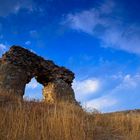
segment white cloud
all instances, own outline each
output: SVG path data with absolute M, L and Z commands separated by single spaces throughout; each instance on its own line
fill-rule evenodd
M 39 84 L 34 78 L 33 78 L 29 84 L 27 84 L 27 88 L 34 89 L 38 88 Z
M 31 100 L 35 99 L 38 100 L 42 100 L 43 98 L 42 91 L 43 85 L 41 85 L 41 84 L 37 82 L 35 78 L 34 78 L 30 81 L 31 82 L 27 84 L 25 90 L 24 98 L 27 100 Z
M 85 10 L 78 13 L 72 14 L 68 14 L 64 22 L 62 23 L 64 24 L 68 24 L 71 28 L 76 30 L 85 32 L 92 35 L 96 34 L 97 30 L 97 26 L 101 26 L 106 27 L 110 26 L 110 25 L 109 21 L 110 22 L 106 16 L 112 12 L 112 8 L 113 10 L 115 3 L 114 5 L 113 1 L 109 1 L 111 2 L 103 3 L 100 7 L 89 9 L 90 10 Z
M 139 91 L 140 79 L 140 74 L 133 75 L 127 74 L 123 76 L 121 81 L 119 85 L 118 85 L 113 89 L 110 91 L 111 94 L 118 93 L 116 92 L 120 93 L 124 93 L 125 95 L 126 92 L 134 94 L 132 93 L 137 92 Z
M 136 26 L 138 25 L 132 24 L 134 25 L 127 26 L 123 28 L 124 27 L 115 26 L 110 27 L 110 30 L 109 30 L 104 32 L 103 36 L 99 37 L 101 38 L 103 42 L 103 46 L 106 47 L 112 47 L 118 49 L 124 50 L 128 52 L 133 53 L 140 54 L 140 27 Z M 122 24 L 124 23 L 119 23 Z
M 114 81 L 119 81 L 112 89 L 111 87 L 108 91 L 107 90 L 108 94 L 113 95 L 117 95 L 121 94 L 121 95 L 125 94 L 128 95 L 126 94 L 130 95 L 129 94 L 133 95 L 134 93 L 138 93 L 139 95 L 140 87 L 140 73 L 136 73 L 138 74 L 131 75 L 131 74 L 122 75 L 120 76 L 121 75 L 116 76 L 118 75 L 115 76 L 113 75 L 111 80 L 110 81 L 106 81 L 106 83 L 112 83 Z
M 107 1 L 98 7 L 72 14 L 71 13 L 66 16 L 66 18 L 63 23 L 64 24 L 68 25 L 71 28 L 75 30 L 84 32 L 101 39 L 102 43 L 100 44 L 104 47 L 111 47 L 117 49 L 119 49 L 132 53 L 140 54 L 140 27 L 134 23 L 133 24 L 129 24 L 128 21 L 126 25 L 125 19 L 122 18 L 124 17 L 118 17 L 116 13 L 116 15 L 112 15 L 118 10 L 115 9 L 118 9 L 117 4 L 112 1 L 105 0 Z
M 101 84 L 99 80 L 98 79 L 94 79 L 90 78 L 88 79 L 79 81 L 75 80 L 73 83 L 73 87 L 75 94 L 76 99 L 81 102 L 86 100 L 91 96 L 95 94 L 99 91 Z
M 88 102 L 87 105 L 87 106 L 96 108 L 100 110 L 108 112 L 109 111 L 125 110 L 129 109 L 133 109 L 139 107 L 140 87 L 140 73 L 133 75 L 128 74 L 124 75 L 121 77 L 121 81 L 113 88 L 109 90 L 105 90 L 104 92 L 105 96 L 99 97 L 101 98 L 94 99 Z M 111 83 L 109 82 L 107 81 L 107 83 Z
M 70 27 L 73 29 L 74 29 L 85 32 L 91 34 L 93 34 L 94 31 L 93 31 L 96 25 L 100 23 L 100 18 L 99 20 L 98 15 L 99 17 L 98 12 L 95 11 L 95 9 L 91 9 L 90 11 L 84 11 L 80 13 L 74 14 L 76 15 L 70 14 L 67 16 L 67 21 L 65 22 L 69 22 Z
M 133 75 L 131 74 L 127 74 L 119 73 L 115 75 L 109 75 L 107 79 L 107 77 L 105 77 L 102 79 L 100 78 L 101 83 L 102 81 L 102 85 L 100 88 L 99 92 L 97 92 L 98 94 L 93 95 L 95 96 L 90 96 L 90 94 L 85 95 L 85 96 L 79 93 L 79 101 L 83 96 L 84 98 L 89 96 L 91 97 L 87 99 L 89 100 L 83 99 L 82 102 L 83 106 L 88 110 L 94 109 L 94 108 L 102 112 L 106 112 L 117 111 L 121 110 L 134 109 L 139 107 L 140 87 L 140 73 L 137 73 Z
M 122 85 L 123 83 L 124 86 L 122 87 L 128 87 L 126 88 L 132 87 L 130 88 L 135 87 L 136 87 L 138 83 L 136 82 L 138 82 L 136 78 L 136 76 L 132 77 L 130 76 L 132 75 L 128 74 L 124 77 Z

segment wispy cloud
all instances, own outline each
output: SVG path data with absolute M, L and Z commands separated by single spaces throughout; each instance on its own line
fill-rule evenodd
M 113 98 L 109 96 L 102 96 L 102 97 L 95 99 L 91 100 L 87 102 L 85 107 L 88 108 L 94 108 L 100 111 L 104 111 L 104 109 L 111 107 L 117 104 L 118 103 L 117 99 Z
M 75 92 L 76 98 L 79 100 L 86 99 L 86 97 L 88 97 L 90 95 L 96 94 L 96 93 L 100 88 L 100 81 L 98 79 L 90 78 L 89 79 L 81 80 L 77 81 L 76 79 L 73 84 L 73 88 Z
M 140 75 L 139 73 L 134 75 L 127 74 L 122 77 L 121 76 L 121 81 L 116 87 L 111 90 L 110 91 L 111 94 L 120 94 L 118 93 L 125 94 L 129 94 L 129 93 L 133 95 L 134 92 L 139 93 L 140 87 L 139 88 L 140 82 Z
M 92 109 L 95 108 L 100 111 L 103 112 L 108 112 L 121 110 L 134 109 L 139 107 L 139 96 L 140 86 L 139 88 L 140 82 L 140 73 L 137 73 L 133 75 L 131 74 L 117 73 L 119 74 L 113 75 L 108 75 L 108 77 L 102 77 L 98 78 L 101 80 L 89 78 L 85 80 L 81 81 L 75 82 L 73 87 L 75 91 L 76 97 L 77 100 L 81 102 L 84 107 Z
M 93 9 L 84 10 L 80 12 L 74 13 L 69 13 L 66 17 L 66 18 L 63 22 L 63 24 L 65 24 L 69 26 L 72 29 L 76 30 L 80 32 L 84 32 L 89 34 L 100 39 L 101 39 L 101 45 L 104 47 L 111 47 L 117 49 L 119 49 L 132 53 L 140 54 L 140 28 L 139 24 L 126 22 L 126 19 L 118 13 L 117 9 L 120 9 L 121 12 L 120 6 L 119 8 L 117 5 L 118 4 L 113 1 L 106 0 L 106 2 L 101 4 L 100 6 L 92 8 Z
M 0 58 L 1 56 L 1 55 L 7 51 L 9 47 L 8 45 L 1 43 L 0 44 Z
M 29 84 L 27 84 L 27 88 L 34 89 L 38 87 L 39 85 L 39 83 L 33 78 Z
M 0 58 L 2 55 L 3 54 L 9 49 L 9 45 L 5 42 L 6 43 L 0 43 Z
M 31 41 L 27 41 L 26 40 L 25 45 L 30 45 L 31 43 Z
M 34 10 L 33 9 L 34 2 L 31 0 L 23 0 L 25 1 L 19 0 L 11 0 L 13 1 L 9 0 L 3 0 L 5 1 L 1 0 L 0 1 L 0 16 L 4 17 L 7 16 L 12 13 L 15 14 L 16 13 L 21 9 L 26 9 L 30 11 Z
M 43 96 L 42 94 L 42 90 L 43 86 L 37 82 L 35 78 L 34 78 L 30 81 L 31 82 L 27 84 L 25 90 L 24 98 L 30 100 L 34 99 L 38 100 L 42 100 Z
M 29 31 L 30 36 L 33 38 L 38 38 L 39 36 L 38 32 L 36 30 L 33 30 Z
M 1 43 L 0 46 L 0 51 L 2 51 L 2 52 L 6 50 L 7 46 Z
M 136 92 L 139 94 L 140 75 L 140 74 L 132 75 L 128 74 L 119 76 L 121 74 L 117 75 L 116 74 L 115 79 L 114 79 L 114 75 L 113 74 L 112 80 L 121 80 L 120 79 L 122 80 L 117 84 L 116 85 L 114 88 L 108 89 L 104 89 L 104 91 L 102 91 L 106 94 L 100 97 L 90 100 L 86 103 L 86 106 L 89 107 L 95 108 L 103 111 L 104 109 L 114 107 L 116 104 L 118 107 L 119 103 L 123 108 L 123 102 L 125 102 L 127 101 L 129 97 L 133 97 L 133 93 Z M 111 83 L 111 81 L 106 81 L 106 86 L 109 83 Z M 121 97 L 120 95 L 121 93 Z M 125 106 L 124 107 L 125 109 Z

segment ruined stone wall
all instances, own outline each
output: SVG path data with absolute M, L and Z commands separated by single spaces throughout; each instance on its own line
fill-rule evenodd
M 74 74 L 69 70 L 63 67 L 60 67 L 54 64 L 53 61 L 43 59 L 43 58 L 33 53 L 28 50 L 18 46 L 12 46 L 9 51 L 4 54 L 0 60 L 0 96 L 2 97 L 12 95 L 14 96 L 22 99 L 24 92 L 26 84 L 29 83 L 32 78 L 35 77 L 37 81 L 43 85 L 44 87 L 43 89 L 44 101 L 49 102 L 55 102 L 59 100 L 64 100 L 75 101 L 74 93 L 71 84 L 74 78 Z
M 43 91 L 43 93 L 45 101 L 49 102 L 50 103 L 54 103 L 56 101 L 62 101 L 60 100 L 67 101 L 73 101 L 74 97 L 75 99 L 73 89 L 65 82 L 62 80 L 60 79 L 52 82 L 48 82 L 48 84 L 44 86 Z

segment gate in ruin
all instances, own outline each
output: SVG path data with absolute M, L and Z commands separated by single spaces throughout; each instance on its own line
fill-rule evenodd
M 26 84 L 30 82 L 30 80 L 34 77 L 38 82 L 44 86 L 43 91 L 44 101 L 47 102 L 53 103 L 62 100 L 73 102 L 77 101 L 75 99 L 74 92 L 71 85 L 74 78 L 74 73 L 67 69 L 63 67 L 60 67 L 54 64 L 53 61 L 43 59 L 42 57 L 38 56 L 30 51 L 19 46 L 12 46 L 9 51 L 4 54 L 0 60 L 0 99 L 3 100 L 11 99 L 13 97 L 19 99 L 23 99 L 23 97 L 25 89 Z

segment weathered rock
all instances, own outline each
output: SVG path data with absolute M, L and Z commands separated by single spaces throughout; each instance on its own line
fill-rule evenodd
M 62 100 L 64 101 L 68 101 L 72 102 L 74 98 L 74 92 L 72 88 L 64 81 L 60 79 L 52 82 L 49 82 L 48 84 L 44 86 L 43 93 L 43 94 L 45 101 L 50 102 L 48 103 L 53 103 L 57 101 L 58 102 Z
M 73 90 L 71 86 L 72 81 L 73 83 L 74 76 L 73 72 L 63 67 L 60 67 L 54 64 L 53 61 L 43 59 L 42 57 L 38 56 L 30 51 L 19 46 L 12 46 L 9 51 L 4 54 L 0 60 L 0 97 L 3 98 L 4 96 L 8 97 L 13 96 L 19 99 L 22 99 L 23 97 L 26 84 L 29 83 L 32 78 L 35 77 L 37 81 L 43 85 L 44 85 L 43 93 L 44 97 L 45 102 L 56 102 L 61 100 L 74 101 L 75 103 L 75 99 Z

